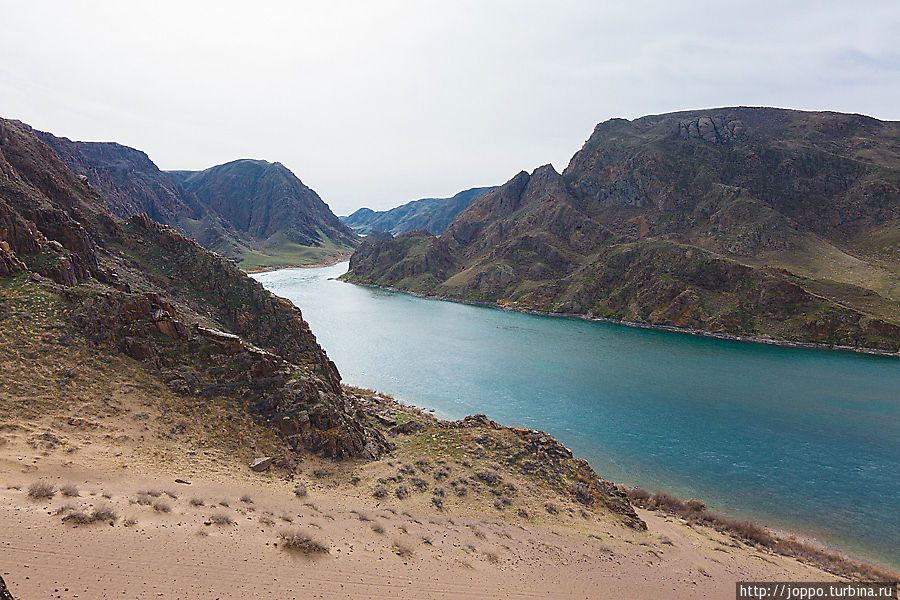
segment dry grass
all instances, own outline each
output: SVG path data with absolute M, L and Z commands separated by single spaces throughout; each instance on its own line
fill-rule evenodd
M 231 517 L 223 513 L 215 513 L 210 516 L 210 522 L 216 525 L 224 526 L 229 525 L 233 525 L 234 521 Z
M 399 541 L 394 541 L 391 547 L 392 552 L 396 554 L 402 558 L 408 558 L 413 555 L 413 551 L 410 547 Z
M 281 547 L 288 550 L 300 552 L 306 555 L 325 554 L 329 553 L 329 547 L 323 543 L 316 540 L 304 532 L 296 531 L 290 532 L 286 531 L 280 533 Z
M 650 510 L 657 510 L 674 514 L 685 518 L 688 522 L 706 525 L 752 545 L 767 549 L 778 554 L 796 558 L 804 562 L 812 564 L 832 574 L 858 581 L 881 581 L 896 582 L 900 581 L 900 575 L 879 567 L 856 561 L 842 555 L 824 550 L 811 544 L 775 535 L 762 525 L 750 521 L 731 518 L 708 511 L 702 501 L 692 499 L 685 502 L 670 494 L 660 493 L 651 495 L 640 488 L 626 489 L 626 494 L 635 505 Z M 662 544 L 672 543 L 666 539 L 661 539 Z
M 117 513 L 111 508 L 107 506 L 95 507 L 90 513 L 85 510 L 71 510 L 61 519 L 65 522 L 75 525 L 85 525 L 100 522 L 105 522 L 114 523 L 118 518 Z
M 68 497 L 78 497 L 80 494 L 78 488 L 73 484 L 67 484 L 62 486 L 61 486 L 59 490 L 61 495 Z
M 30 485 L 28 489 L 28 496 L 34 500 L 48 500 L 54 497 L 56 493 L 56 489 L 54 485 L 45 481 L 37 481 Z

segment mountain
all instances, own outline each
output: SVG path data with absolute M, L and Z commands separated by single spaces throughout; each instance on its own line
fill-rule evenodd
M 162 380 L 177 393 L 229 402 L 288 433 L 292 447 L 304 447 L 332 456 L 377 456 L 389 446 L 380 433 L 372 429 L 342 388 L 340 376 L 295 306 L 273 295 L 227 260 L 206 250 L 168 226 L 158 224 L 143 213 L 122 221 L 115 219 L 109 207 L 118 203 L 90 185 L 85 176 L 74 173 L 32 128 L 19 122 L 0 119 L 0 290 L 4 291 L 0 320 L 16 314 L 16 301 L 31 304 L 40 309 L 40 318 L 53 320 L 52 331 L 65 333 L 68 346 L 80 339 L 89 347 L 83 354 L 106 356 L 108 361 L 120 355 L 136 360 L 142 371 Z M 32 355 L 32 360 L 55 360 L 52 352 Z M 122 195 L 134 207 L 142 197 Z M 103 373 L 84 373 L 85 378 L 106 377 Z M 15 347 L 3 346 L 4 357 Z M 26 333 L 27 323 L 15 332 Z M 19 299 L 10 302 L 7 292 Z
M 410 231 L 422 229 L 439 236 L 460 212 L 464 210 L 485 193 L 494 189 L 494 187 L 477 187 L 462 191 L 450 198 L 427 198 L 413 201 L 387 211 L 374 211 L 364 207 L 345 217 L 341 217 L 342 221 L 353 229 L 358 235 L 366 235 L 374 231 L 386 232 L 396 235 Z
M 550 165 L 520 173 L 461 212 L 440 237 L 419 231 L 361 246 L 352 257 L 346 280 L 468 300 L 504 304 L 526 309 L 609 318 L 717 333 L 897 350 L 900 339 L 900 123 L 847 114 L 744 107 L 684 112 L 602 122 L 560 175 Z
M 282 165 L 259 161 L 241 160 L 198 172 L 162 172 L 144 152 L 117 143 L 74 141 L 35 130 L 35 135 L 53 150 L 69 169 L 101 193 L 112 215 L 120 220 L 144 213 L 154 221 L 170 226 L 195 239 L 203 246 L 238 262 L 246 269 L 284 265 L 306 264 L 330 260 L 349 252 L 356 243 L 355 235 L 338 220 L 319 197 Z
M 256 242 L 259 254 L 266 253 L 282 257 L 295 257 L 298 262 L 315 254 L 309 252 L 309 248 L 317 248 L 333 257 L 352 248 L 357 242 L 356 234 L 336 217 L 318 195 L 281 163 L 271 163 L 261 160 L 241 159 L 196 172 L 176 171 L 168 173 L 189 192 L 196 195 L 202 203 L 230 224 L 241 234 Z M 247 263 L 261 258 L 252 255 L 246 257 Z

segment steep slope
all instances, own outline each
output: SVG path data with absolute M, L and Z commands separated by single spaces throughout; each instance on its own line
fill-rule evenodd
M 631 122 L 619 119 L 601 123 L 562 175 L 545 165 L 531 174 L 522 172 L 463 211 L 438 239 L 420 232 L 361 246 L 352 258 L 348 280 L 476 301 L 511 303 L 522 308 L 604 317 L 720 333 L 897 350 L 900 339 L 900 124 L 854 115 L 751 108 L 729 108 L 645 117 Z
M 169 173 L 205 205 L 229 223 L 240 233 L 256 242 L 259 252 L 280 256 L 304 255 L 312 247 L 336 256 L 352 248 L 356 242 L 356 235 L 336 217 L 316 193 L 305 185 L 284 165 L 260 160 L 241 159 L 198 172 L 176 171 Z M 249 267 L 255 261 L 259 264 L 266 264 L 263 257 L 245 253 L 244 258 Z
M 278 265 L 308 264 L 332 259 L 351 250 L 356 237 L 340 224 L 324 203 L 286 169 L 279 175 L 260 182 L 247 182 L 227 164 L 204 171 L 209 181 L 223 170 L 230 184 L 218 183 L 216 188 L 223 196 L 201 197 L 182 182 L 199 172 L 162 172 L 144 152 L 112 142 L 80 142 L 36 131 L 36 135 L 55 152 L 69 169 L 101 193 L 112 215 L 120 220 L 144 213 L 156 222 L 171 226 L 196 240 L 206 248 L 238 261 L 247 269 Z M 271 219 L 269 225 L 249 227 L 247 221 L 251 213 L 254 219 Z M 231 166 L 263 161 L 237 161 Z
M 398 235 L 405 232 L 423 229 L 435 235 L 440 235 L 454 219 L 461 212 L 486 193 L 494 189 L 494 187 L 477 187 L 462 191 L 450 198 L 427 198 L 413 201 L 386 211 L 374 211 L 364 207 L 345 217 L 341 217 L 342 221 L 360 235 L 366 235 L 374 231 L 379 231 Z
M 294 305 L 266 291 L 229 261 L 208 251 L 173 230 L 140 214 L 123 223 L 114 220 L 102 195 L 66 167 L 54 151 L 41 141 L 29 127 L 14 121 L 0 121 L 0 285 L 15 287 L 17 295 L 32 293 L 48 297 L 57 326 L 83 338 L 101 355 L 125 355 L 139 362 L 143 371 L 163 380 L 176 393 L 231 402 L 237 411 L 248 412 L 281 431 L 289 447 L 314 449 L 330 456 L 377 456 L 389 447 L 381 434 L 372 429 L 340 385 L 340 376 Z M 0 314 L 7 315 L 12 307 L 2 306 Z

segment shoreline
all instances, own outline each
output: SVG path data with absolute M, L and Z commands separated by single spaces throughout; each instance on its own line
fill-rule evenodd
M 339 257 L 332 260 L 313 264 L 291 265 L 280 265 L 265 267 L 259 267 L 251 269 L 245 269 L 238 264 L 238 266 L 246 275 L 282 270 L 297 268 L 310 268 L 330 266 L 338 263 L 347 261 L 349 257 Z
M 900 352 L 893 352 L 881 349 L 788 340 L 782 340 L 771 338 L 714 332 L 668 325 L 658 325 L 605 317 L 592 316 L 576 313 L 561 313 L 521 307 L 503 305 L 487 302 L 460 299 L 446 296 L 434 295 L 411 291 L 389 286 L 350 281 L 338 277 L 336 280 L 355 285 L 406 294 L 425 299 L 446 301 L 507 311 L 548 317 L 576 319 L 591 322 L 599 322 L 641 329 L 658 330 L 723 340 L 754 343 L 794 348 L 825 350 L 894 358 L 900 358 Z
M 748 542 L 765 547 L 753 536 L 757 531 L 768 535 L 775 540 L 775 544 L 798 544 L 808 550 L 821 553 L 822 556 L 832 555 L 838 557 L 840 561 L 866 566 L 871 566 L 894 573 L 896 567 L 875 553 L 868 556 L 844 549 L 840 542 L 830 542 L 801 528 L 788 525 L 770 525 L 767 520 L 752 516 L 744 517 L 726 512 L 710 511 L 710 515 L 719 520 L 718 526 L 706 524 L 715 528 L 731 531 Z M 696 522 L 698 513 L 684 513 L 663 504 L 654 507 L 648 506 L 646 501 L 631 496 L 631 492 L 643 490 L 641 486 L 624 484 L 606 479 L 603 475 L 597 476 L 607 481 L 624 492 L 633 506 L 642 510 L 680 518 L 686 523 Z M 450 426 L 461 421 L 434 416 L 433 409 L 421 407 L 383 392 L 373 392 L 373 395 L 386 399 L 400 410 L 417 414 L 426 421 L 431 420 L 446 426 Z M 486 417 L 490 425 L 506 430 L 516 431 L 522 428 L 497 422 Z M 652 495 L 674 499 L 681 503 L 680 498 L 664 490 L 656 490 Z M 811 560 L 813 564 L 829 573 L 842 576 L 834 570 L 825 568 L 819 561 Z M 707 504 L 701 499 L 692 498 L 683 502 L 686 504 L 700 500 L 704 507 L 701 511 L 706 512 Z M 357 392 L 366 389 L 344 383 L 344 387 Z M 537 429 L 526 430 L 554 437 L 544 431 Z M 774 550 L 777 554 L 790 557 L 794 555 Z M 570 452 L 569 448 L 559 441 L 560 445 Z M 743 529 L 752 531 L 749 535 Z M 593 470 L 595 465 L 588 463 Z

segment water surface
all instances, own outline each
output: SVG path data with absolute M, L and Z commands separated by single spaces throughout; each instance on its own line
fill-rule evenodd
M 284 270 L 254 275 L 269 289 L 297 305 L 348 384 L 373 388 L 452 420 L 480 412 L 502 423 L 546 430 L 592 464 L 599 475 L 614 481 L 706 500 L 713 509 L 808 533 L 858 555 L 896 569 L 900 566 L 900 359 L 728 341 L 572 319 L 550 318 L 422 298 L 334 281 L 348 266 L 343 263 L 327 267 Z

